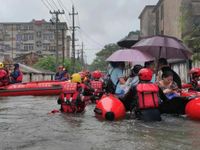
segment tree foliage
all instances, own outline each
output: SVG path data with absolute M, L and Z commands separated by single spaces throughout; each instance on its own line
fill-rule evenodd
M 90 70 L 94 70 L 98 69 L 104 71 L 108 70 L 107 69 L 108 62 L 107 64 L 106 60 L 111 54 L 117 50 L 121 49 L 120 48 L 117 44 L 112 43 L 112 44 L 105 45 L 103 49 L 99 52 L 96 55 L 96 57 L 92 64 L 91 64 L 89 68 Z
M 185 1 L 180 9 L 180 10 L 182 14 L 179 19 L 179 23 L 182 34 L 182 36 L 184 43 L 190 47 L 195 53 L 193 56 L 193 60 L 199 60 L 200 58 L 200 54 L 199 56 L 200 50 L 200 20 L 193 16 L 193 11 L 191 3 L 189 3 L 186 1 Z
M 49 70 L 55 72 L 56 70 L 56 60 L 55 56 L 45 56 L 47 57 L 40 58 L 38 62 L 34 64 L 34 67 L 40 69 Z M 63 65 L 62 60 L 60 57 L 58 60 L 58 64 L 61 65 L 62 65 L 67 68 L 70 73 L 74 73 L 72 71 L 72 64 L 70 59 L 66 59 L 65 58 L 64 63 Z M 77 72 L 81 70 L 81 65 L 79 61 L 76 61 L 75 68 L 75 69 Z

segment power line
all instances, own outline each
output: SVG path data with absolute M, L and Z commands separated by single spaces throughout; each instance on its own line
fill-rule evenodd
M 43 1 L 45 0 L 41 0 L 45 7 L 49 10 L 51 10 L 48 5 Z
M 69 11 L 62 2 L 61 0 L 57 0 L 57 1 L 59 5 L 62 9 L 62 10 L 66 10 L 64 11 L 70 13 Z M 65 14 L 64 13 L 65 18 L 67 21 L 69 25 L 70 26 L 71 26 L 70 17 Z M 72 34 L 70 30 L 68 31 Z
M 92 38 L 91 39 L 90 35 L 83 31 L 82 27 L 79 31 L 81 32 L 89 39 L 101 47 L 104 47 L 104 45 L 98 42 Z
M 47 0 L 46 1 L 51 8 L 52 9 L 56 10 L 55 9 L 55 8 L 56 7 L 52 6 L 52 4 Z
M 58 9 L 57 5 L 54 0 L 52 0 L 53 3 L 57 10 L 59 10 L 59 7 Z
M 61 0 L 57 0 L 60 7 L 65 9 L 66 12 L 70 13 L 69 9 L 65 7 L 65 6 Z

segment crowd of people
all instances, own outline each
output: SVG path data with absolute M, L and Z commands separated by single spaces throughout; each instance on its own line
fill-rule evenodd
M 136 117 L 146 120 L 161 120 L 160 113 L 167 113 L 184 114 L 186 105 L 189 101 L 189 99 L 182 97 L 180 93 L 182 86 L 181 80 L 179 76 L 175 71 L 171 69 L 166 59 L 160 58 L 157 64 L 153 61 L 144 62 L 144 66 L 137 64 L 132 67 L 130 71 L 130 75 L 126 79 L 124 74 L 125 66 L 125 62 L 110 62 L 108 72 L 104 77 L 101 72 L 97 70 L 91 73 L 88 71 L 83 71 L 78 73 L 71 76 L 63 66 L 59 66 L 55 78 L 57 80 L 70 80 L 73 82 L 80 83 L 86 85 L 90 91 L 91 81 L 97 80 L 103 83 L 103 93 L 110 93 L 114 94 L 121 100 L 125 107 L 127 111 L 134 112 Z M 190 72 L 192 80 L 193 89 L 198 90 L 198 83 L 200 75 L 200 69 L 193 70 Z M 92 94 L 89 91 L 88 95 Z
M 115 94 L 123 103 L 127 111 L 134 112 L 136 116 L 140 118 L 154 120 L 161 120 L 160 113 L 170 113 L 185 114 L 185 105 L 190 101 L 186 97 L 181 97 L 180 93 L 182 86 L 181 80 L 179 76 L 176 72 L 171 69 L 166 59 L 160 58 L 156 67 L 155 61 L 149 61 L 144 63 L 144 66 L 137 64 L 132 67 L 130 71 L 130 75 L 126 79 L 124 75 L 125 63 L 123 62 L 110 62 L 110 67 L 107 74 L 105 76 L 101 71 L 97 70 L 91 73 L 88 70 L 76 73 L 71 76 L 66 68 L 61 65 L 56 69 L 58 69 L 55 75 L 55 80 L 62 81 L 69 81 L 78 83 L 83 90 L 84 88 L 85 95 L 90 95 L 95 92 L 92 87 L 92 81 L 97 81 L 102 83 L 102 92 Z M 3 63 L 0 63 L 0 86 L 4 86 L 10 84 L 18 83 L 22 82 L 23 74 L 19 68 L 19 64 L 14 64 L 13 67 L 14 68 L 11 72 L 6 69 Z M 193 90 L 200 91 L 198 84 L 200 76 L 200 68 L 195 68 L 190 71 L 192 88 L 190 89 Z
M 9 85 L 10 84 L 21 83 L 23 78 L 23 73 L 20 71 L 19 64 L 17 64 L 17 63 L 13 65 L 13 69 L 12 71 L 8 70 L 2 62 L 0 62 L 0 87 L 3 86 Z
M 176 72 L 171 69 L 166 59 L 160 58 L 158 62 L 158 66 L 155 65 L 154 61 L 145 62 L 144 66 L 139 65 L 135 65 L 131 70 L 129 78 L 125 81 L 123 74 L 124 66 L 124 62 L 110 62 L 111 69 L 110 67 L 109 74 L 110 78 L 115 86 L 116 86 L 115 93 L 121 100 L 125 106 L 127 111 L 140 112 L 140 116 L 150 116 L 146 118 L 152 118 L 160 121 L 159 113 L 170 113 L 185 114 L 185 106 L 190 100 L 184 97 L 181 97 L 180 93 L 182 86 L 181 80 L 179 76 Z M 198 90 L 198 83 L 200 75 L 199 69 L 197 74 L 197 71 L 192 74 L 192 82 L 194 86 L 195 90 Z M 157 89 L 154 87 L 152 88 L 152 83 L 158 87 L 158 94 L 154 95 L 152 89 Z M 145 107 L 142 107 L 139 105 L 142 100 Z M 142 96 L 139 96 L 141 91 L 143 92 Z M 143 89 L 138 89 L 142 85 Z M 158 104 L 156 100 L 156 99 L 159 99 Z M 145 99 L 146 95 L 148 97 Z M 143 115 L 142 112 L 145 112 Z M 147 93 L 151 93 L 150 95 Z M 148 114 L 146 111 L 148 110 Z

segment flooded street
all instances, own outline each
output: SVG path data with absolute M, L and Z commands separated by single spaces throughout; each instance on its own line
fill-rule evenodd
M 77 115 L 71 114 L 60 114 L 62 113 L 48 114 L 54 109 L 59 109 L 59 106 L 56 101 L 56 97 L 38 97 L 27 96 L 23 97 L 18 97 L 0 98 L 0 149 L 3 150 L 77 150 L 100 150 L 104 149 L 135 150 L 143 150 L 164 149 L 175 150 L 179 149 L 184 150 L 195 149 L 199 149 L 200 138 L 200 122 L 191 121 L 184 117 L 170 116 L 168 115 L 162 116 L 163 121 L 154 123 L 146 123 L 138 120 L 128 119 L 114 122 L 100 121 L 95 118 L 93 113 L 94 105 L 87 106 L 85 113 Z

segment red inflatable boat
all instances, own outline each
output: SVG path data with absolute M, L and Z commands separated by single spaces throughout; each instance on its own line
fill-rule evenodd
M 34 82 L 22 83 L 12 84 L 2 87 L 0 87 L 0 96 L 20 96 L 27 95 L 40 96 L 55 95 L 59 95 L 62 91 L 66 82 L 67 81 L 37 81 L 39 82 Z
M 187 97 L 191 97 L 192 100 L 189 102 L 187 104 L 185 108 L 185 111 L 188 117 L 189 118 L 193 120 L 200 120 L 200 92 L 196 91 L 192 91 L 186 92 L 182 91 L 181 94 L 181 96 Z
M 114 96 L 115 95 L 110 94 L 108 95 L 103 95 L 101 99 L 97 102 L 96 107 L 94 110 L 96 117 L 111 121 L 116 120 L 123 119 L 125 116 L 125 112 L 126 114 L 125 108 L 121 101 Z
M 196 98 L 187 103 L 185 110 L 186 113 L 189 118 L 193 120 L 200 120 L 200 97 L 196 97 Z

